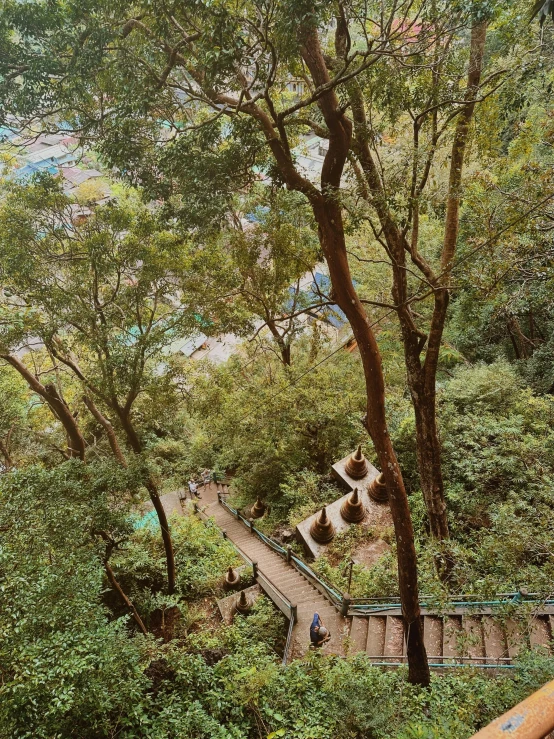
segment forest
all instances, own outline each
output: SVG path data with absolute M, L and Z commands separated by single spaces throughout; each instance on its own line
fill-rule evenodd
M 554 678 L 554 5 L 552 0 L 221 0 L 3 0 L 0 4 L 0 739 L 468 739 Z M 554 688 L 543 733 L 554 730 Z M 321 643 L 309 624 L 319 611 Z

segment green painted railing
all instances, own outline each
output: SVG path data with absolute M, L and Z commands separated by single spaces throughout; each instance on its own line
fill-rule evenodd
M 259 572 L 257 562 L 250 559 L 247 555 L 237 544 L 227 537 L 226 531 L 220 529 L 223 538 L 231 545 L 246 564 L 252 568 L 252 573 L 254 581 L 259 585 L 264 592 L 274 603 L 289 620 L 289 626 L 283 655 L 282 664 L 286 665 L 289 657 L 292 640 L 292 634 L 294 626 L 297 620 L 297 605 L 292 603 L 271 581 Z M 199 507 L 197 501 L 193 501 L 193 507 L 195 512 L 207 523 L 211 520 Z M 225 508 L 245 523 L 246 521 L 237 511 L 220 499 Z M 263 538 L 262 540 L 269 539 L 262 534 Z
M 236 509 L 229 505 L 222 493 L 218 491 L 218 502 L 238 520 L 242 522 L 251 532 L 280 556 L 292 565 L 318 589 L 324 594 L 343 616 L 367 616 L 401 610 L 401 600 L 397 597 L 352 598 L 311 568 L 309 564 L 291 552 L 291 548 L 283 546 L 256 528 L 252 519 L 247 519 Z M 498 609 L 514 604 L 526 603 L 547 606 L 554 606 L 554 598 L 541 598 L 539 593 L 527 593 L 523 590 L 518 592 L 501 593 L 491 600 L 483 600 L 481 596 L 473 594 L 454 595 L 447 600 L 434 596 L 420 596 L 420 607 L 437 613 L 464 610 Z M 485 657 L 481 662 L 478 658 L 462 657 L 454 658 L 430 657 L 430 667 L 441 668 L 463 667 L 468 666 L 493 669 L 511 669 L 515 667 L 507 657 L 488 662 Z M 395 666 L 406 663 L 392 658 L 389 662 L 385 660 L 373 663 L 379 665 Z

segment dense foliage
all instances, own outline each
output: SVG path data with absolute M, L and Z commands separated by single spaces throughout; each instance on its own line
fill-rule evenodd
M 190 508 L 168 519 L 160 496 L 180 490 L 205 467 L 232 479 L 232 503 L 247 510 L 258 496 L 269 506 L 259 529 L 289 542 L 295 525 L 342 495 L 330 467 L 361 443 L 367 457 L 386 474 L 392 524 L 359 527 L 338 535 L 313 567 L 353 597 L 400 596 L 419 625 L 417 590 L 442 604 L 461 592 L 489 597 L 523 588 L 550 597 L 554 575 L 554 442 L 553 121 L 554 71 L 553 4 L 523 0 L 337 2 L 196 0 L 190 3 L 4 0 L 0 19 L 0 738 L 135 737 L 189 739 L 463 739 L 554 675 L 554 659 L 539 651 L 525 651 L 501 677 L 469 669 L 429 675 L 423 649 L 408 651 L 409 670 L 379 670 L 362 654 L 338 658 L 315 652 L 282 667 L 286 621 L 264 596 L 248 616 L 224 625 L 217 608 L 226 569 L 242 561 L 214 523 L 195 516 Z M 108 198 L 93 178 L 73 190 L 54 168 L 23 178 L 21 165 L 53 132 L 62 133 L 79 170 L 82 160 L 101 168 L 112 187 Z M 501 613 L 528 623 L 532 608 L 511 603 Z M 217 351 L 203 360 L 189 348 L 217 342 Z M 149 499 L 155 518 L 137 513 Z M 369 563 L 357 554 L 377 551 Z

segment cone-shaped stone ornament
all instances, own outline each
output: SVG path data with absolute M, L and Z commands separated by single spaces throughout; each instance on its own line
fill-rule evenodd
M 349 523 L 360 523 L 364 518 L 366 514 L 365 508 L 361 500 L 358 492 L 358 488 L 355 488 L 351 495 L 348 496 L 341 507 L 340 512 L 343 519 Z
M 266 510 L 266 507 L 262 500 L 258 497 L 255 504 L 251 507 L 251 517 L 255 519 L 261 518 L 264 514 Z
M 246 595 L 245 591 L 241 591 L 240 595 L 235 606 L 237 611 L 243 615 L 249 612 L 251 605 Z
M 371 498 L 378 502 L 388 502 L 388 496 L 385 482 L 384 478 L 383 473 L 380 473 L 378 477 L 373 480 L 370 485 L 367 492 Z
M 237 587 L 240 583 L 240 574 L 235 570 L 231 567 L 229 567 L 227 572 L 225 576 L 224 587 L 227 591 Z
M 359 445 L 357 449 L 350 457 L 345 466 L 345 471 L 351 478 L 360 479 L 364 477 L 368 472 L 368 467 L 367 462 L 361 450 L 361 445 Z
M 328 517 L 325 506 L 313 522 L 310 528 L 310 534 L 315 541 L 321 544 L 325 544 L 332 540 L 335 534 L 335 527 Z

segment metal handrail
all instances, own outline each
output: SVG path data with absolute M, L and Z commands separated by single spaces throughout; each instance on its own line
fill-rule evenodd
M 420 607 L 429 610 L 447 612 L 452 609 L 461 610 L 488 609 L 515 604 L 519 605 L 524 604 L 540 603 L 544 606 L 554 607 L 554 599 L 542 599 L 539 594 L 531 596 L 527 596 L 516 599 L 516 597 L 510 597 L 503 600 L 483 601 L 470 601 L 458 600 L 456 595 L 454 599 L 444 602 L 438 599 L 434 602 L 420 599 L 419 603 Z M 392 603 L 379 602 L 363 604 L 358 603 L 353 599 L 350 603 L 348 609 L 348 615 L 359 615 L 379 613 L 384 611 L 401 610 L 401 602 L 399 601 Z
M 471 739 L 501 739 L 508 736 L 512 739 L 545 739 L 554 729 L 554 681 L 551 681 L 534 693 L 475 734 Z
M 522 596 L 521 592 L 496 593 L 496 599 L 487 601 L 483 600 L 478 600 L 482 597 L 478 594 L 457 594 L 448 599 L 448 604 L 456 604 L 465 605 L 470 603 L 477 605 L 494 605 L 511 601 L 519 603 L 524 602 L 535 602 L 539 601 L 548 604 L 554 604 L 554 599 L 550 598 L 543 598 L 540 593 L 528 593 Z M 351 598 L 351 605 L 369 605 L 378 604 L 391 605 L 395 604 L 400 605 L 400 598 L 397 596 L 388 596 L 390 597 Z M 424 595 L 420 595 L 420 606 L 426 607 L 426 602 L 443 602 L 439 596 Z
M 320 586 L 333 605 L 338 608 L 343 616 L 367 615 L 381 612 L 401 609 L 401 602 L 397 597 L 351 598 L 312 569 L 308 564 L 275 541 L 255 527 L 252 520 L 248 520 L 223 499 L 223 495 L 219 493 L 218 498 L 221 505 L 226 509 L 264 543 L 296 568 L 300 573 Z M 480 596 L 475 594 L 456 595 L 445 603 L 437 596 L 420 596 L 420 607 L 427 608 L 438 603 L 446 610 L 450 607 L 463 608 L 488 607 L 515 604 L 539 602 L 548 605 L 554 606 L 554 598 L 541 598 L 539 593 L 525 593 L 515 592 L 498 594 L 497 599 L 488 601 L 478 600 Z M 493 669 L 515 669 L 516 665 L 509 663 L 512 658 L 500 658 L 486 663 L 487 657 L 459 657 L 429 656 L 429 664 L 430 668 L 446 668 L 475 667 Z M 294 625 L 296 621 L 296 606 L 291 604 L 272 583 L 268 580 L 272 587 L 276 589 L 290 608 L 289 629 L 283 659 L 283 665 L 287 662 Z M 405 659 L 385 658 L 376 655 L 372 664 L 379 666 L 399 666 L 405 663 Z M 546 735 L 534 734 L 522 734 L 520 739 L 541 739 Z M 491 734 L 489 738 L 504 736 L 501 734 Z M 515 739 L 519 739 L 520 734 L 510 734 Z M 239 548 L 234 545 L 241 555 L 246 558 Z
M 297 605 L 291 605 L 291 613 L 289 621 L 289 626 L 286 643 L 285 644 L 283 657 L 282 664 L 286 666 L 289 656 L 289 654 L 292 642 L 292 636 L 295 625 L 298 619 L 297 614 Z
M 344 600 L 344 596 L 342 592 L 336 589 L 329 583 L 324 580 L 311 569 L 305 562 L 295 555 L 291 555 L 291 561 L 302 574 L 318 583 L 323 589 L 333 604 L 342 607 Z
M 272 590 L 276 592 L 287 608 L 289 621 L 289 626 L 282 664 L 286 665 L 291 644 L 293 628 L 297 620 L 297 605 L 292 603 L 271 580 L 258 571 L 257 562 L 251 560 L 241 548 L 227 536 L 226 531 L 220 529 L 224 539 L 229 542 L 239 555 L 248 565 L 252 567 L 254 579 L 280 610 L 280 605 L 277 601 L 277 596 L 272 593 Z M 246 520 L 239 513 L 220 498 L 220 503 L 238 518 L 246 524 Z M 206 521 L 211 520 L 199 509 L 198 505 L 194 502 L 194 511 Z M 267 582 L 270 587 L 263 588 L 262 580 Z M 287 553 L 282 547 L 278 547 L 284 552 Z M 257 530 L 253 529 L 254 532 L 260 534 Z M 269 538 L 262 534 L 264 539 Z
M 303 574 L 317 583 L 323 590 L 333 605 L 339 608 L 344 615 L 363 615 L 381 611 L 401 609 L 401 602 L 398 596 L 390 596 L 363 598 L 351 598 L 323 576 L 314 572 L 312 568 L 297 555 L 287 556 L 287 550 L 274 540 L 259 530 L 236 509 L 229 505 L 223 498 L 223 494 L 218 495 L 220 504 L 242 523 L 263 542 L 292 564 Z M 453 596 L 444 603 L 439 596 L 425 595 L 420 596 L 420 607 L 427 608 L 440 604 L 445 610 L 449 607 L 461 608 L 468 607 L 489 607 L 505 605 L 511 602 L 516 603 L 529 603 L 538 602 L 548 605 L 554 606 L 554 598 L 542 599 L 539 593 L 529 593 L 524 595 L 520 592 L 497 593 L 497 599 L 488 601 L 480 600 L 479 594 L 462 594 Z

